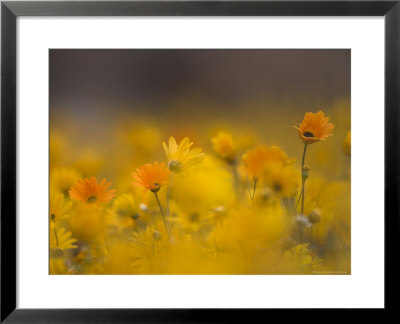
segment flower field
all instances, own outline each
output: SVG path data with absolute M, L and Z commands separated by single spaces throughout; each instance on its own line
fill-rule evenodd
M 262 114 L 269 126 L 241 127 L 247 122 L 228 115 L 229 124 L 220 120 L 213 124 L 207 116 L 192 125 L 177 121 L 169 123 L 169 119 L 122 115 L 108 121 L 107 126 L 94 132 L 95 138 L 84 138 L 90 132 L 87 126 L 72 118 L 61 118 L 51 123 L 50 138 L 49 253 L 49 274 L 341 274 L 350 274 L 351 228 L 350 208 L 351 204 L 351 134 L 348 102 L 344 99 L 325 109 L 301 110 L 289 116 L 286 110 L 273 112 L 267 109 Z

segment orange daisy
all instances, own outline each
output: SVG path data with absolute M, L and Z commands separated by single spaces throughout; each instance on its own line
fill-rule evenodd
M 94 203 L 105 203 L 110 201 L 115 195 L 116 190 L 114 189 L 106 190 L 111 184 L 111 182 L 108 182 L 104 177 L 99 183 L 95 177 L 90 178 L 80 179 L 76 185 L 69 190 L 69 194 L 71 199 L 91 204 Z
M 135 171 L 137 172 L 132 174 L 136 182 L 131 183 L 137 186 L 144 186 L 145 190 L 149 190 L 153 192 L 156 192 L 160 190 L 161 186 L 167 183 L 170 176 L 170 172 L 163 161 L 160 165 L 157 161 L 152 164 L 149 163 L 144 165 L 140 168 Z
M 248 151 L 242 158 L 245 165 L 248 173 L 252 178 L 257 179 L 260 177 L 262 172 L 270 165 L 274 164 L 285 165 L 288 160 L 286 155 L 279 147 L 273 146 L 269 148 L 263 144 Z
M 311 144 L 323 140 L 332 135 L 332 131 L 334 127 L 334 125 L 328 122 L 330 117 L 325 117 L 324 112 L 320 111 L 317 113 L 312 113 L 310 112 L 306 113 L 304 118 L 299 127 L 294 126 L 298 132 L 300 137 L 305 144 Z

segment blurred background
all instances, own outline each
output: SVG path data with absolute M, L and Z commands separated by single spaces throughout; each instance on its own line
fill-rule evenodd
M 311 106 L 327 106 L 338 97 L 350 97 L 350 50 L 50 50 L 50 82 L 51 106 L 56 109 L 69 105 L 79 112 L 83 106 L 86 110 L 98 110 L 97 106 L 105 102 L 123 105 L 135 105 L 123 108 L 143 112 L 143 105 L 159 113 L 165 113 L 165 107 L 183 96 L 216 104 L 223 110 L 242 101 L 250 102 L 263 99 L 265 104 L 274 103 L 293 104 L 302 110 Z
M 323 110 L 335 125 L 334 136 L 343 139 L 350 128 L 350 50 L 265 50 L 259 49 L 249 50 L 94 50 L 50 50 L 50 112 L 51 134 L 55 136 L 60 132 L 67 134 L 75 149 L 88 156 L 90 152 L 105 156 L 111 154 L 116 139 L 127 129 L 131 132 L 142 130 L 144 135 L 154 129 L 147 141 L 165 140 L 172 135 L 178 138 L 190 136 L 197 145 L 206 148 L 210 147 L 209 139 L 219 130 L 228 131 L 237 136 L 251 137 L 268 145 L 281 145 L 291 156 L 300 157 L 302 148 L 298 141 L 297 131 L 292 127 L 301 122 L 305 112 Z M 333 142 L 327 141 L 323 145 L 313 146 L 314 155 L 310 154 L 309 159 L 318 159 L 318 164 L 336 174 L 340 172 L 331 161 L 341 157 L 340 147 L 333 148 Z M 71 164 L 71 156 L 63 156 L 64 164 Z M 155 159 L 161 157 L 156 154 L 148 159 Z

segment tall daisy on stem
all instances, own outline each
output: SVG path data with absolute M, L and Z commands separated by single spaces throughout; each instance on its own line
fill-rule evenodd
M 93 177 L 88 178 L 80 179 L 76 185 L 69 190 L 69 194 L 71 199 L 81 203 L 83 208 L 88 208 L 92 211 L 89 214 L 93 213 L 101 226 L 101 231 L 103 239 L 104 245 L 104 256 L 106 256 L 108 252 L 108 244 L 106 236 L 105 228 L 104 211 L 103 205 L 109 202 L 114 198 L 116 191 L 115 189 L 108 189 L 111 184 L 105 177 L 99 183 L 96 177 Z M 76 224 L 77 220 L 74 217 L 71 223 Z M 78 224 L 74 226 L 80 227 Z
M 216 154 L 229 165 L 232 167 L 232 171 L 234 180 L 234 184 L 237 191 L 239 188 L 239 177 L 237 171 L 237 157 L 238 149 L 234 142 L 231 134 L 224 132 L 219 132 L 215 137 L 211 138 L 212 147 Z
M 235 145 L 231 134 L 223 132 L 219 132 L 216 136 L 211 139 L 213 149 L 221 159 L 225 160 L 228 164 L 233 164 L 235 161 L 236 157 L 237 149 Z
M 145 191 L 149 190 L 154 193 L 155 197 L 161 213 L 164 225 L 169 237 L 169 229 L 166 221 L 164 212 L 162 207 L 157 193 L 163 185 L 167 183 L 171 173 L 170 172 L 163 162 L 161 163 L 155 162 L 151 164 L 149 163 L 144 165 L 140 168 L 136 170 L 136 172 L 132 174 L 133 178 L 137 181 L 131 183 L 137 186 L 141 186 L 144 187 Z
M 242 156 L 242 160 L 244 164 L 246 172 L 246 178 L 248 189 L 249 195 L 253 204 L 257 185 L 259 179 L 262 174 L 266 171 L 277 165 L 282 167 L 288 163 L 288 160 L 286 155 L 281 149 L 276 146 L 272 146 L 268 148 L 266 145 L 260 145 L 248 151 Z M 253 189 L 250 188 L 250 177 L 253 183 Z
M 325 117 L 324 112 L 320 111 L 316 113 L 307 112 L 304 118 L 299 127 L 294 126 L 297 130 L 300 138 L 304 144 L 304 148 L 303 152 L 301 169 L 302 175 L 302 185 L 301 192 L 299 198 L 301 198 L 301 215 L 304 211 L 305 183 L 308 177 L 310 168 L 307 166 L 305 166 L 305 158 L 308 144 L 312 144 L 325 139 L 333 135 L 332 132 L 334 125 L 329 122 L 329 117 Z
M 180 174 L 184 174 L 192 168 L 201 163 L 205 155 L 200 148 L 190 148 L 193 144 L 188 137 L 182 139 L 178 145 L 174 137 L 170 137 L 169 140 L 168 145 L 163 141 L 163 146 L 168 162 L 168 168 L 171 172 L 171 175 L 167 192 L 167 202 L 166 213 L 169 217 L 169 203 L 172 187 L 173 177 L 175 173 Z

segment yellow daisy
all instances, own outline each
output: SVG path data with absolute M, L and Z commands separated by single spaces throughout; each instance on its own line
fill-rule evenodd
M 276 165 L 265 171 L 263 177 L 265 184 L 269 186 L 277 195 L 284 197 L 291 197 L 296 195 L 298 184 L 297 180 L 298 178 L 298 172 L 291 166 L 285 166 L 283 167 L 279 165 Z
M 64 195 L 60 193 L 56 192 L 52 192 L 50 195 L 49 207 L 50 213 L 50 220 L 53 222 L 57 222 L 61 220 L 66 219 L 69 217 L 69 211 L 71 210 L 72 204 L 73 203 L 65 201 Z
M 125 193 L 115 198 L 112 208 L 107 215 L 107 225 L 115 226 L 120 229 L 131 228 L 135 228 L 141 225 L 145 225 L 149 220 L 149 215 L 141 210 L 138 203 L 134 197 L 131 193 Z
M 72 233 L 68 231 L 65 230 L 65 228 L 61 228 L 57 231 L 54 227 L 54 225 L 50 225 L 50 242 L 51 256 L 53 253 L 56 254 L 65 250 L 78 248 L 75 244 L 77 241 L 76 239 L 72 237 Z
M 223 159 L 224 159 L 230 162 L 234 161 L 237 151 L 237 149 L 235 145 L 232 137 L 231 134 L 223 132 L 219 132 L 216 136 L 211 139 L 212 145 L 214 150 L 217 154 L 219 156 Z
M 344 140 L 342 146 L 343 151 L 346 155 L 351 156 L 351 131 L 348 131 Z
M 195 148 L 191 149 L 193 142 L 190 141 L 188 137 L 183 138 L 178 145 L 174 137 L 170 137 L 168 145 L 163 141 L 163 147 L 168 160 L 168 167 L 171 172 L 179 173 L 184 170 L 188 170 L 198 164 L 203 160 L 205 154 L 201 152 L 201 148 Z
M 67 197 L 69 194 L 69 189 L 82 177 L 75 169 L 69 168 L 54 168 L 50 174 L 50 189 L 51 191 L 63 193 Z

